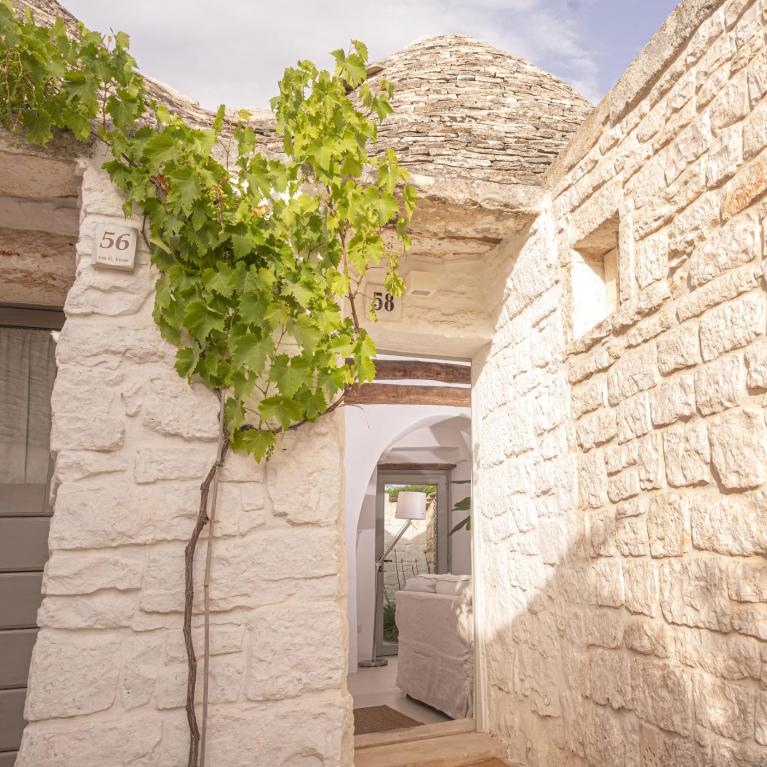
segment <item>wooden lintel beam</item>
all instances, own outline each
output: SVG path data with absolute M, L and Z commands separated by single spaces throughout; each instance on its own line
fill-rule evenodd
M 414 385 L 400 385 L 370 383 L 354 386 L 345 396 L 345 404 L 421 404 L 466 407 L 471 405 L 471 388 L 436 386 Z
M 417 360 L 379 360 L 374 360 L 376 372 L 375 380 L 379 381 L 402 380 L 426 380 L 452 384 L 471 384 L 471 367 L 467 365 L 460 365 L 449 363 L 429 362 Z
M 456 464 L 420 463 L 382 463 L 377 466 L 378 470 L 389 471 L 449 471 L 456 468 Z

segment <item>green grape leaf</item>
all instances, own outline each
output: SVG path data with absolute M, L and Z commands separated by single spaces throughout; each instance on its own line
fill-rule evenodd
M 259 325 L 263 322 L 266 309 L 266 304 L 258 295 L 250 294 L 245 294 L 240 297 L 238 306 L 240 317 L 245 323 Z
M 234 397 L 228 397 L 225 403 L 224 412 L 224 419 L 226 427 L 230 432 L 236 432 L 243 424 L 245 420 L 245 406 L 241 399 Z
M 190 333 L 194 337 L 202 344 L 212 331 L 222 331 L 224 327 L 224 316 L 212 310 L 201 301 L 195 300 L 188 304 L 183 320 Z
M 233 342 L 232 346 L 232 363 L 235 368 L 246 367 L 252 372 L 257 375 L 261 373 L 264 369 L 267 357 L 274 347 L 271 338 L 260 340 L 253 335 L 246 335 Z
M 170 131 L 162 131 L 153 135 L 144 145 L 144 152 L 146 159 L 150 160 L 152 164 L 158 167 L 161 165 L 177 158 L 179 154 L 179 149 Z
M 295 400 L 280 396 L 273 396 L 262 400 L 259 406 L 259 413 L 266 419 L 276 419 L 283 429 L 287 429 L 292 423 L 301 419 L 304 413 L 304 408 L 302 404 Z
M 241 431 L 236 445 L 243 451 L 251 454 L 258 463 L 268 458 L 273 450 L 276 442 L 276 438 L 273 432 L 266 430 L 250 429 L 246 431 Z
M 321 333 L 313 319 L 308 315 L 299 315 L 296 319 L 288 324 L 288 331 L 303 348 L 306 352 L 310 353 L 314 352 L 321 338 Z
M 193 169 L 190 167 L 186 166 L 177 169 L 167 175 L 172 183 L 172 190 L 179 200 L 182 210 L 187 214 L 191 212 L 194 203 L 201 193 L 201 188 Z
M 218 271 L 210 270 L 206 270 L 203 277 L 206 288 L 221 295 L 226 298 L 231 298 L 235 290 L 233 274 L 227 267 L 219 267 Z
M 175 368 L 179 375 L 183 377 L 190 377 L 195 370 L 199 360 L 199 349 L 195 347 L 186 347 L 177 350 L 176 357 Z
M 299 357 L 290 358 L 285 355 L 281 355 L 273 360 L 271 372 L 271 378 L 276 384 L 281 394 L 287 397 L 291 397 L 303 386 L 311 384 L 311 373 L 307 361 Z

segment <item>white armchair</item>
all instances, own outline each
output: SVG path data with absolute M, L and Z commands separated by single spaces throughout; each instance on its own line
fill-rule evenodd
M 443 712 L 455 720 L 473 716 L 473 686 L 474 678 L 472 597 L 470 576 L 438 575 L 422 575 L 408 580 L 405 589 L 396 593 L 396 619 L 399 635 L 399 652 L 397 685 L 406 694 Z

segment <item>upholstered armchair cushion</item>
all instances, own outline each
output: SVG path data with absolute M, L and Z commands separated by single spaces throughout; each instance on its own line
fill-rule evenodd
M 470 592 L 471 579 L 452 580 L 441 576 L 437 581 L 437 594 L 409 589 L 398 592 L 396 596 L 396 621 L 399 633 L 399 653 L 397 683 L 401 690 L 412 697 L 442 711 L 454 719 L 466 718 L 473 715 L 473 683 L 474 675 L 472 602 Z M 446 589 L 459 590 L 464 594 L 438 593 L 442 583 Z

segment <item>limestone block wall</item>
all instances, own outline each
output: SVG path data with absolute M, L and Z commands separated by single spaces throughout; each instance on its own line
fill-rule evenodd
M 161 339 L 151 317 L 154 279 L 146 248 L 140 246 L 134 273 L 93 269 L 89 259 L 98 222 L 124 223 L 119 198 L 96 160 L 84 162 L 77 275 L 66 302 L 67 317 L 57 348 L 58 373 L 53 398 L 52 448 L 55 454 L 54 507 L 38 639 L 33 654 L 19 767 L 185 766 L 189 744 L 185 715 L 186 661 L 181 629 L 183 602 L 183 553 L 199 504 L 199 485 L 216 453 L 217 402 L 210 392 L 179 379 L 173 368 L 173 349 Z M 238 454 L 227 457 L 219 492 L 211 588 L 212 620 L 208 763 L 217 767 L 264 766 L 334 767 L 351 763 L 351 702 L 346 690 L 347 640 L 341 506 L 343 433 L 341 416 L 334 416 L 286 437 L 266 468 Z M 202 651 L 202 615 L 195 617 L 198 652 Z M 202 538 L 197 581 L 201 585 L 205 542 Z
M 515 262 L 497 332 L 477 382 L 477 491 L 482 670 L 487 726 L 507 742 L 510 764 L 535 766 L 767 765 L 767 393 L 767 294 L 764 271 L 767 176 L 767 6 L 762 0 L 683 4 L 697 22 L 639 94 L 621 101 L 621 89 L 610 95 L 550 177 L 551 197 Z M 583 337 L 572 339 L 571 247 L 618 214 L 620 307 Z M 651 48 L 663 51 L 663 36 Z
M 473 494 L 475 541 L 474 569 L 477 622 L 480 717 L 484 725 L 507 744 L 512 765 L 559 765 L 564 737 L 563 701 L 568 683 L 562 656 L 569 634 L 563 615 L 566 602 L 556 581 L 566 576 L 569 543 L 576 538 L 577 475 L 575 458 L 570 451 L 569 387 L 563 362 L 565 346 L 562 282 L 555 244 L 555 226 L 549 210 L 542 213 L 533 225 L 528 240 L 519 252 L 507 254 L 514 263 L 495 337 L 485 359 L 474 359 L 473 416 L 475 463 Z

